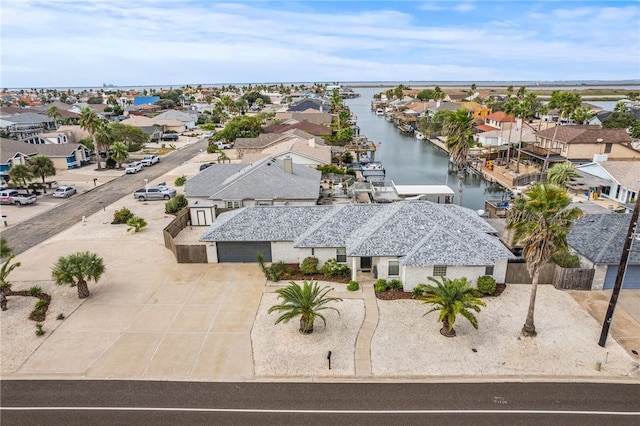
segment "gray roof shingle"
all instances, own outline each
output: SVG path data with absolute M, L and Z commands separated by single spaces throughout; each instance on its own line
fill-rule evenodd
M 596 264 L 620 264 L 622 251 L 631 218 L 631 214 L 606 213 L 604 214 L 588 214 L 574 222 L 570 232 L 567 236 L 567 241 L 574 250 Z M 640 244 L 636 239 L 629 256 L 629 264 L 640 265 Z

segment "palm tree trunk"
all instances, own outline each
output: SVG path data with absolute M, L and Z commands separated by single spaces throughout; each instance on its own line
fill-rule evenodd
M 95 136 L 96 135 L 92 133 L 92 138 L 95 150 L 96 150 L 96 154 L 97 166 L 98 170 L 100 170 L 102 169 L 100 153 L 99 147 L 96 140 Z
M 512 122 L 509 130 L 508 143 L 507 155 L 506 164 L 505 168 L 508 169 L 510 168 L 510 157 L 511 145 L 510 141 L 512 129 Z
M 524 325 L 522 329 L 522 334 L 527 337 L 535 337 L 537 334 L 534 323 L 534 315 L 536 296 L 539 277 L 539 273 L 540 272 L 536 271 L 533 277 L 531 287 L 530 301 L 526 320 Z
M 465 175 L 464 167 L 460 167 L 462 168 L 459 168 L 457 174 L 458 196 L 458 205 L 462 207 L 463 197 L 463 186 Z
M 78 295 L 79 299 L 88 298 L 90 294 L 86 280 L 80 279 L 77 284 Z
M 309 334 L 313 333 L 313 323 L 307 324 L 308 320 L 308 319 L 303 316 L 301 316 L 300 321 L 300 330 L 299 328 L 300 333 L 305 334 Z
M 449 324 L 448 317 L 445 317 L 442 322 L 443 325 L 440 331 L 441 334 L 446 337 L 455 337 L 456 333 L 454 329 L 450 329 Z
M 518 174 L 520 173 L 520 156 L 522 144 L 522 137 L 523 129 L 524 119 L 523 117 L 520 128 L 519 143 L 518 147 L 517 160 L 515 173 Z

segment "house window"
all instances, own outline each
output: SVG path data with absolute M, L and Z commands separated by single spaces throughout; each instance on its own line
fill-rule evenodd
M 565 152 L 567 151 L 567 144 L 565 143 L 563 143 L 563 146 L 562 151 Z
M 272 200 L 256 200 L 256 205 L 259 206 L 269 206 L 273 205 L 273 204 Z
M 485 268 L 485 275 L 487 275 L 492 276 L 494 272 L 494 265 L 487 265 Z
M 315 254 L 315 248 L 311 248 L 311 256 L 314 256 Z
M 607 143 L 605 144 L 604 153 L 611 153 L 612 147 L 612 143 Z
M 226 207 L 229 208 L 240 208 L 240 201 L 227 201 L 226 203 Z
M 336 251 L 336 259 L 338 263 L 347 263 L 346 248 L 337 248 Z
M 388 263 L 388 275 L 391 276 L 399 276 L 399 261 L 395 260 L 390 260 Z
M 433 270 L 433 276 L 446 276 L 447 270 L 447 266 L 445 265 L 434 265 Z

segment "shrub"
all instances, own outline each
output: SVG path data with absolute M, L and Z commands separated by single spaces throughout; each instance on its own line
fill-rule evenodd
M 412 291 L 412 298 L 415 299 L 422 299 L 428 296 L 429 292 L 428 291 L 428 286 L 425 284 L 418 284 Z
M 56 318 L 56 320 L 63 320 L 65 319 L 65 315 L 62 313 L 60 313 Z
M 105 164 L 106 168 L 109 169 L 113 169 L 115 168 L 117 164 L 116 160 L 110 157 L 106 159 Z
M 35 307 L 36 309 L 40 309 L 44 307 L 47 303 L 45 300 L 40 299 L 36 302 Z
M 304 274 L 313 274 L 317 272 L 318 262 L 319 264 L 318 258 L 312 256 L 308 257 L 307 257 L 301 262 L 300 267 L 300 271 Z
M 289 277 L 291 274 L 286 265 L 283 261 L 273 263 L 268 268 L 264 263 L 262 254 L 258 252 L 257 260 L 265 276 L 269 281 L 276 282 L 280 281 L 282 278 Z
M 29 289 L 30 296 L 36 297 L 40 296 L 40 295 L 42 292 L 41 288 L 38 286 L 34 286 Z
M 188 206 L 188 201 L 183 194 L 178 194 L 178 195 L 166 203 L 165 208 L 165 213 L 170 214 L 174 214 L 178 212 L 184 208 Z
M 556 253 L 552 258 L 553 262 L 560 266 L 564 268 L 578 268 L 580 265 L 580 261 L 578 256 L 574 254 L 567 252 L 560 253 Z
M 338 263 L 336 259 L 330 259 L 325 262 L 321 268 L 321 272 L 327 277 L 346 277 L 350 275 L 351 271 L 349 267 L 345 265 Z
M 401 281 L 397 279 L 394 279 L 389 282 L 389 289 L 396 291 L 402 291 L 403 289 L 403 285 Z
M 41 336 L 46 333 L 45 332 L 43 329 L 43 324 L 41 323 L 37 323 L 36 326 L 35 333 L 37 336 Z
M 134 217 L 134 214 L 127 208 L 125 207 L 121 209 L 114 212 L 114 216 L 113 219 L 112 224 L 126 224 L 128 220 Z
M 357 281 L 355 281 L 351 280 L 347 285 L 347 290 L 350 291 L 356 291 L 359 289 L 359 285 Z
M 496 287 L 496 283 L 495 279 L 491 276 L 486 275 L 478 278 L 477 283 L 477 288 L 481 293 L 486 295 L 495 293 Z
M 128 232 L 133 229 L 135 233 L 139 232 L 142 229 L 148 225 L 144 219 L 145 218 L 134 216 L 127 221 L 127 225 L 130 227 L 127 229 L 127 233 Z
M 384 292 L 388 290 L 389 288 L 389 284 L 388 284 L 386 279 L 379 279 L 374 283 L 374 288 L 375 292 Z
M 175 186 L 183 186 L 186 182 L 186 177 L 183 175 L 179 177 L 174 181 Z

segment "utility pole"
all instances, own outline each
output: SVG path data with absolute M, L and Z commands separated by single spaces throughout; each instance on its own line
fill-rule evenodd
M 601 347 L 605 347 L 605 345 L 614 312 L 623 281 L 633 240 L 634 239 L 640 210 L 640 190 L 636 197 L 636 201 L 630 222 L 627 235 L 624 244 L 621 259 L 618 270 L 615 283 L 609 305 L 604 320 L 599 342 L 598 343 Z

